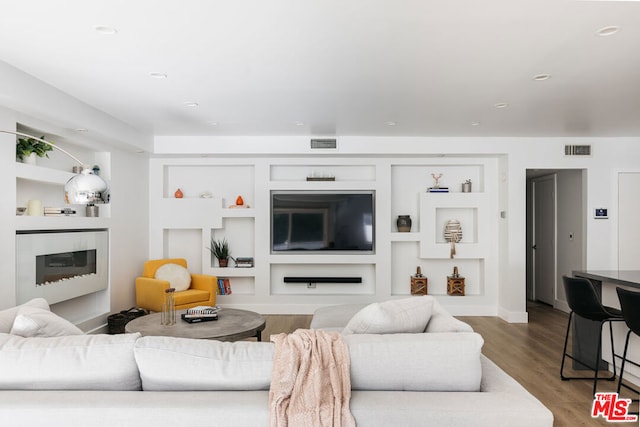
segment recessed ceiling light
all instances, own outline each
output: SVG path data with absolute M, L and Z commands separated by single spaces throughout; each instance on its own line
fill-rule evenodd
M 167 78 L 167 74 L 158 72 L 150 72 L 149 75 L 150 77 L 158 79 L 165 79 Z
M 305 123 L 301 121 L 297 121 L 293 123 L 297 126 L 304 126 L 305 124 Z
M 471 126 L 480 126 L 480 122 L 474 121 L 476 122 L 471 122 Z
M 394 121 L 387 121 L 386 124 L 388 126 L 395 126 L 398 124 Z
M 206 122 L 211 126 L 217 126 L 218 124 L 218 122 L 211 120 Z
M 607 26 L 598 30 L 597 33 L 600 36 L 609 36 L 615 34 L 621 29 L 617 26 Z
M 533 78 L 534 81 L 543 81 L 547 80 L 551 78 L 551 75 L 549 74 L 537 74 L 539 75 L 535 75 Z
M 509 104 L 505 102 L 502 102 L 494 104 L 495 108 L 504 108 L 508 107 Z
M 186 101 L 182 104 L 187 107 L 197 107 L 200 105 L 196 102 L 192 101 Z
M 113 27 L 107 26 L 97 25 L 93 27 L 95 31 L 99 32 L 100 34 L 109 35 L 113 35 L 117 34 L 117 29 Z

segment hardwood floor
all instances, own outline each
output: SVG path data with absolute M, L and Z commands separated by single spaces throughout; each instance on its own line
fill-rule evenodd
M 458 317 L 469 324 L 485 339 L 483 353 L 519 382 L 553 412 L 555 420 L 554 426 L 561 427 L 588 426 L 611 426 L 602 418 L 594 419 L 590 417 L 592 402 L 592 381 L 588 380 L 561 381 L 559 373 L 565 331 L 568 315 L 543 304 L 532 303 L 528 306 L 529 324 L 510 324 L 497 317 Z M 283 332 L 288 333 L 300 328 L 308 328 L 312 316 L 300 315 L 266 315 L 266 327 L 263 333 L 263 340 L 268 341 L 270 335 Z M 616 382 L 599 381 L 598 391 L 615 391 Z M 626 390 L 622 395 L 626 398 L 638 398 Z M 615 423 L 621 425 L 637 425 L 637 423 Z M 637 404 L 632 409 L 637 411 Z

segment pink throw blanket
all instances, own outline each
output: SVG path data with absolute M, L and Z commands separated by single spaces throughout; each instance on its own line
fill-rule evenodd
M 355 421 L 349 409 L 349 402 L 351 394 L 350 375 L 350 362 L 348 349 L 339 333 L 300 329 L 289 335 L 285 334 L 272 335 L 271 339 L 275 344 L 271 386 L 269 396 L 271 427 L 355 427 Z

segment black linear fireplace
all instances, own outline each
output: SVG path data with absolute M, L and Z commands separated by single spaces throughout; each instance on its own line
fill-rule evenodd
M 52 304 L 108 288 L 108 232 L 104 230 L 66 230 L 58 232 L 19 232 L 16 237 L 16 258 L 17 268 L 16 295 L 18 305 L 36 297 L 42 297 Z

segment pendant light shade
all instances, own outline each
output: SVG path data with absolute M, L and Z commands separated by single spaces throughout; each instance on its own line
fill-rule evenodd
M 110 194 L 109 193 L 109 184 L 99 176 L 94 174 L 90 169 L 84 169 L 81 173 L 72 177 L 65 185 L 65 200 L 67 204 L 94 204 L 109 203 Z

